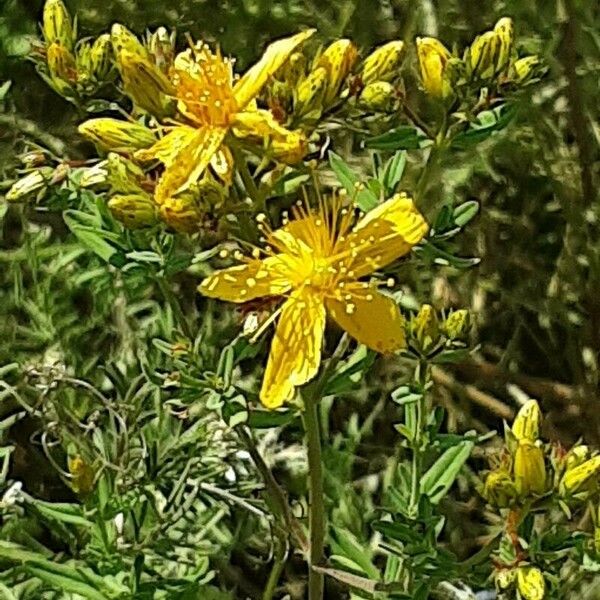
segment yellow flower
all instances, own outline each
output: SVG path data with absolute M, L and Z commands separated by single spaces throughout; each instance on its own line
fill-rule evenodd
M 528 439 L 521 439 L 518 444 L 514 458 L 514 478 L 517 491 L 522 498 L 531 494 L 543 494 L 546 488 L 546 473 L 543 452 L 541 448 Z
M 360 75 L 362 82 L 365 86 L 378 81 L 390 81 L 399 76 L 400 66 L 404 57 L 405 51 L 405 44 L 401 41 L 391 41 L 376 48 L 364 61 Z
M 171 71 L 171 79 L 178 110 L 189 124 L 179 124 L 171 128 L 166 135 L 151 148 L 138 154 L 141 160 L 159 159 L 166 168 L 157 185 L 156 200 L 158 204 L 184 190 L 199 180 L 209 165 L 214 166 L 215 160 L 225 167 L 224 173 L 214 169 L 224 181 L 230 180 L 233 161 L 225 139 L 228 133 L 240 130 L 249 119 L 253 119 L 253 133 L 267 145 L 272 133 L 280 143 L 284 132 L 289 133 L 288 142 L 304 149 L 306 142 L 302 136 L 275 126 L 270 111 L 257 109 L 253 101 L 276 71 L 283 65 L 292 52 L 314 32 L 310 30 L 270 43 L 262 58 L 238 80 L 234 82 L 232 61 L 221 56 L 220 52 L 213 53 L 207 45 L 200 43 L 177 56 Z
M 512 431 L 517 440 L 521 440 L 525 439 L 534 442 L 539 438 L 539 434 L 541 417 L 541 413 L 537 401 L 533 400 L 529 400 L 521 407 L 513 423 Z
M 451 53 L 437 38 L 426 37 L 416 39 L 418 61 L 422 84 L 426 92 L 434 98 L 445 99 L 449 97 L 452 93 L 452 87 L 448 75 L 448 65 L 451 58 Z
M 538 568 L 530 566 L 525 566 L 517 568 L 517 585 L 518 597 L 522 600 L 543 600 L 545 593 L 545 582 L 542 572 Z
M 280 229 L 270 230 L 261 218 L 261 227 L 266 239 L 265 258 L 257 248 L 245 264 L 218 271 L 200 283 L 199 291 L 207 296 L 238 303 L 266 296 L 285 296 L 285 301 L 276 313 L 279 317 L 260 393 L 261 402 L 269 408 L 276 408 L 293 397 L 295 388 L 312 379 L 318 371 L 323 341 L 326 313 L 356 340 L 379 352 L 392 352 L 405 347 L 404 320 L 395 302 L 377 290 L 377 283 L 360 280 L 405 254 L 426 235 L 428 226 L 410 197 L 399 193 L 371 211 L 354 226 L 354 212 L 342 209 L 337 198 L 329 213 L 322 200 L 318 212 L 299 205 L 294 210 L 294 219 Z
M 90 465 L 80 456 L 75 456 L 71 457 L 68 457 L 67 463 L 69 472 L 71 475 L 71 487 L 76 493 L 85 495 L 92 491 L 94 484 L 95 473 L 91 465 Z

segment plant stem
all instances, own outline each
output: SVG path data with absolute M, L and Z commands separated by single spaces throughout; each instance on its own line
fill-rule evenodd
M 158 286 L 164 298 L 169 305 L 174 315 L 176 321 L 185 336 L 190 340 L 194 339 L 193 333 L 188 321 L 184 314 L 178 301 L 168 284 L 162 277 L 157 277 L 156 280 Z
M 236 148 L 232 144 L 231 148 L 235 163 L 242 180 L 246 192 L 253 202 L 256 210 L 261 211 L 265 211 L 265 201 L 263 196 L 260 192 L 253 179 L 248 168 L 247 162 L 240 150 Z
M 284 567 L 286 554 L 287 554 L 287 545 L 285 539 L 285 532 L 282 531 L 280 534 L 276 535 L 274 543 L 275 545 L 273 564 L 268 580 L 263 593 L 262 600 L 272 600 L 276 590 L 278 582 Z
M 422 455 L 423 435 L 426 412 L 426 403 L 425 388 L 428 378 L 428 365 L 424 360 L 420 360 L 415 371 L 415 378 L 418 382 L 421 388 L 421 394 L 416 403 L 415 410 L 416 414 L 415 431 L 414 440 L 412 446 L 411 487 L 409 509 L 409 513 L 415 517 L 418 512 L 418 508 L 420 492 L 420 481 L 422 473 Z
M 324 575 L 311 568 L 320 564 L 324 557 L 325 523 L 322 453 L 318 412 L 318 396 L 312 395 L 305 399 L 304 424 L 306 433 L 308 465 L 309 491 L 309 519 L 310 541 L 308 596 L 309 600 L 322 600 L 324 591 Z

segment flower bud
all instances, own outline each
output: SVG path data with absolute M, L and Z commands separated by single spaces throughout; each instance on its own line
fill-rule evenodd
M 451 96 L 453 92 L 448 70 L 448 65 L 451 58 L 451 54 L 448 50 L 439 40 L 429 37 L 416 39 L 418 61 L 422 84 L 427 94 L 434 98 L 444 100 Z
M 394 86 L 386 81 L 376 81 L 365 86 L 360 93 L 359 100 L 360 105 L 371 111 L 390 112 L 396 109 L 398 104 L 398 99 Z
M 507 508 L 517 497 L 517 493 L 515 485 L 507 469 L 499 468 L 489 473 L 486 478 L 483 490 L 483 495 L 490 505 L 500 508 Z
M 508 17 L 503 17 L 498 21 L 494 27 L 494 32 L 499 40 L 499 49 L 496 60 L 496 74 L 500 74 L 506 71 L 510 63 L 513 51 L 514 41 L 514 27 L 512 19 Z
M 52 82 L 57 92 L 65 96 L 69 96 L 73 94 L 73 87 L 77 82 L 78 75 L 75 57 L 71 53 L 66 47 L 58 43 L 51 43 L 47 50 L 47 63 Z
M 43 167 L 29 173 L 13 184 L 6 194 L 5 197 L 8 202 L 12 202 L 19 201 L 34 193 L 39 191 L 44 188 L 50 183 L 54 170 L 52 167 Z
M 543 600 L 545 593 L 545 582 L 542 572 L 538 568 L 530 566 L 518 567 L 516 579 L 519 596 L 522 600 Z
M 173 64 L 175 56 L 175 34 L 173 31 L 170 35 L 166 28 L 161 25 L 150 37 L 148 43 L 149 52 L 153 59 L 154 64 L 166 75 Z
M 600 454 L 573 468 L 567 469 L 562 478 L 559 485 L 559 491 L 562 496 L 567 497 L 573 497 L 583 500 L 598 488 L 598 476 L 600 473 Z
M 541 62 L 537 55 L 529 55 L 515 61 L 512 67 L 512 71 L 511 78 L 518 84 L 523 84 L 529 81 L 535 74 Z
M 48 46 L 55 43 L 59 44 L 69 51 L 73 50 L 75 39 L 75 34 L 70 16 L 62 0 L 47 0 L 44 6 L 43 15 L 42 29 L 45 41 Z
M 496 587 L 499 591 L 507 590 L 513 585 L 516 580 L 517 572 L 513 569 L 505 569 L 496 570 L 494 574 L 494 579 Z
M 590 451 L 588 445 L 577 445 L 570 449 L 565 457 L 563 462 L 566 470 L 573 469 L 578 466 L 584 463 L 590 456 Z
M 94 478 L 95 476 L 93 468 L 79 455 L 73 457 L 69 457 L 67 462 L 69 472 L 71 475 L 71 488 L 78 494 L 85 495 L 92 491 L 94 484 Z
M 156 205 L 153 199 L 150 195 L 142 192 L 137 193 L 123 194 L 117 194 L 111 197 L 108 202 L 108 206 L 113 216 L 123 224 L 127 229 L 135 229 L 152 226 L 157 223 L 156 210 Z
M 319 67 L 310 72 L 306 78 L 297 86 L 295 94 L 294 111 L 297 116 L 309 116 L 313 118 L 318 118 L 323 110 L 323 103 L 328 77 L 327 71 L 324 67 Z
M 222 205 L 227 196 L 227 191 L 225 187 L 219 183 L 211 176 L 207 175 L 191 188 L 195 196 L 195 201 L 201 212 L 208 212 Z
M 366 86 L 377 81 L 390 81 L 399 76 L 399 70 L 405 55 L 405 45 L 403 41 L 391 41 L 376 48 L 364 61 L 360 75 L 362 83 Z
M 413 339 L 421 351 L 426 352 L 435 346 L 439 340 L 439 325 L 436 313 L 432 306 L 428 304 L 424 304 L 419 311 L 410 321 L 410 332 Z
M 546 473 L 543 452 L 541 448 L 528 439 L 521 439 L 518 444 L 515 452 L 513 469 L 514 473 L 515 486 L 519 496 L 524 497 L 533 494 L 543 494 L 546 488 Z
M 496 73 L 496 65 L 501 49 L 499 37 L 492 31 L 487 31 L 475 39 L 468 50 L 465 60 L 468 72 L 472 77 L 480 79 L 491 79 Z
M 92 78 L 92 68 L 91 51 L 92 47 L 90 42 L 85 41 L 79 43 L 77 49 L 75 57 L 76 63 L 77 83 L 83 86 L 89 83 Z
M 143 186 L 146 181 L 146 176 L 143 170 L 137 165 L 119 154 L 110 152 L 108 155 L 106 165 L 107 176 L 106 180 L 113 192 L 126 194 L 129 193 L 135 193 L 143 190 Z
M 302 52 L 294 52 L 284 64 L 281 68 L 281 73 L 280 71 L 281 78 L 287 85 L 293 88 L 299 83 L 306 73 L 306 58 Z
M 103 34 L 94 41 L 91 48 L 91 71 L 92 75 L 97 82 L 103 82 L 109 77 L 112 67 L 112 49 L 111 38 L 109 34 Z
M 462 340 L 467 336 L 471 327 L 471 320 L 469 311 L 465 309 L 461 309 L 452 312 L 445 320 L 442 326 L 444 333 L 449 340 Z
M 518 441 L 525 439 L 534 442 L 539 438 L 539 434 L 541 418 L 541 413 L 537 401 L 533 400 L 529 400 L 521 407 L 513 423 L 512 431 Z
M 173 86 L 166 76 L 151 60 L 150 54 L 134 35 L 121 25 L 115 24 L 111 31 L 111 39 L 115 55 L 116 64 L 123 82 L 124 91 L 138 107 L 157 117 L 163 117 L 171 115 L 174 111 L 175 101 L 169 97 L 174 94 Z
M 348 39 L 340 39 L 328 46 L 317 61 L 315 68 L 324 68 L 327 73 L 327 79 L 326 88 L 324 94 L 324 105 L 327 107 L 334 103 L 346 78 L 350 72 L 358 56 L 357 50 L 353 43 Z
M 308 150 L 308 142 L 305 135 L 300 131 L 290 131 L 284 136 L 276 136 L 269 142 L 268 153 L 276 160 L 289 165 L 293 165 L 302 161 Z
M 102 149 L 108 151 L 128 153 L 138 149 L 148 148 L 156 142 L 156 138 L 150 129 L 141 124 L 107 117 L 90 119 L 80 124 L 78 128 L 79 132 Z
M 202 219 L 202 214 L 199 209 L 195 193 L 191 190 L 187 190 L 177 196 L 166 198 L 159 208 L 160 218 L 173 229 L 179 232 L 186 233 L 193 233 L 199 231 Z
M 105 186 L 107 183 L 108 172 L 107 167 L 107 161 L 102 161 L 96 165 L 83 169 L 79 181 L 79 185 L 83 188 L 95 188 Z

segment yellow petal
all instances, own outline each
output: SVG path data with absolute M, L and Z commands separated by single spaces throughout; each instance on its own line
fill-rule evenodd
M 428 230 L 428 225 L 411 198 L 404 194 L 397 194 L 369 212 L 357 225 L 352 233 L 347 236 L 345 240 L 338 242 L 352 254 L 353 260 L 349 268 L 355 278 L 359 278 L 385 266 L 404 255 L 425 236 Z
M 276 255 L 262 260 L 256 260 L 244 265 L 240 265 L 217 271 L 202 281 L 198 288 L 199 292 L 206 296 L 226 301 L 240 303 L 254 299 L 267 296 L 281 295 L 288 291 L 290 287 L 289 281 L 283 273 L 283 263 Z
M 275 41 L 268 46 L 260 60 L 248 70 L 234 86 L 234 94 L 239 110 L 245 108 L 249 101 L 256 97 L 267 82 L 286 61 L 296 48 L 312 35 L 316 30 L 311 29 L 292 36 Z
M 405 334 L 405 321 L 396 303 L 389 297 L 369 287 L 365 288 L 359 282 L 339 290 L 335 297 L 329 297 L 326 301 L 326 307 L 335 321 L 356 340 L 374 350 L 383 353 L 396 351 L 406 347 Z
M 284 304 L 272 343 L 260 395 L 261 401 L 266 407 L 274 409 L 292 398 L 296 387 L 306 383 L 315 376 L 319 368 L 326 315 L 325 308 L 320 298 L 314 294 L 297 291 Z
M 199 129 L 187 126 L 179 126 L 172 129 L 163 137 L 155 143 L 149 148 L 141 150 L 135 155 L 138 160 L 143 161 L 150 161 L 158 159 L 167 167 L 171 166 L 182 148 L 190 144 L 197 134 Z
M 173 156 L 171 164 L 166 169 L 159 181 L 155 192 L 157 204 L 161 204 L 167 198 L 183 190 L 198 180 L 209 164 L 213 156 L 218 150 L 226 134 L 225 128 L 206 128 L 198 129 L 187 145 L 183 146 L 177 154 Z
M 231 152 L 226 145 L 222 145 L 213 156 L 210 162 L 211 168 L 221 181 L 227 185 L 231 185 L 233 177 L 234 167 L 234 160 Z

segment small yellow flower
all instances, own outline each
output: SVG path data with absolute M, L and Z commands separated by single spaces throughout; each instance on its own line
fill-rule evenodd
M 560 494 L 564 496 L 587 495 L 598 487 L 598 477 L 600 474 L 600 454 L 593 457 L 573 468 L 567 469 L 560 482 L 559 487 Z
M 321 115 L 324 105 L 324 98 L 327 85 L 327 72 L 325 68 L 320 67 L 311 71 L 306 78 L 302 80 L 295 91 L 294 108 L 294 113 L 299 117 L 306 117 L 317 118 Z
M 226 182 L 231 179 L 232 156 L 224 140 L 229 133 L 235 134 L 235 128 L 248 121 L 247 113 L 251 112 L 256 128 L 255 133 L 267 147 L 271 134 L 281 142 L 282 129 L 273 127 L 274 122 L 270 112 L 256 108 L 253 102 L 265 85 L 291 55 L 314 32 L 310 30 L 270 43 L 262 58 L 239 79 L 234 82 L 232 61 L 222 56 L 219 51 L 213 53 L 207 45 L 200 43 L 176 56 L 170 75 L 178 110 L 182 117 L 181 122 L 172 127 L 166 135 L 152 147 L 137 154 L 141 160 L 160 160 L 166 168 L 158 183 L 156 191 L 156 201 L 160 205 L 168 198 L 184 191 L 199 180 L 209 166 Z M 296 140 L 301 149 L 306 147 L 305 137 L 298 135 L 289 137 L 287 141 Z M 227 171 L 221 172 L 214 166 L 216 160 L 222 166 L 229 166 Z
M 410 320 L 410 332 L 416 344 L 421 351 L 426 352 L 435 346 L 439 340 L 439 322 L 434 308 L 428 304 L 424 304 L 416 315 Z
M 156 138 L 150 129 L 139 123 L 120 120 L 106 117 L 90 119 L 79 125 L 79 132 L 102 149 L 108 151 L 126 153 L 131 153 L 137 150 L 150 147 L 156 142 Z
M 448 66 L 452 56 L 450 52 L 437 38 L 426 37 L 416 39 L 418 61 L 422 84 L 426 92 L 431 96 L 438 99 L 445 99 L 451 96 L 453 92 L 448 71 Z
M 546 489 L 546 472 L 543 452 L 541 448 L 531 441 L 527 439 L 521 439 L 518 443 L 514 457 L 514 466 L 513 464 L 515 485 L 519 496 L 524 497 L 534 494 L 543 494 Z
M 47 0 L 44 6 L 43 14 L 42 29 L 47 46 L 57 43 L 69 51 L 73 50 L 76 38 L 72 22 L 69 14 L 62 0 Z
M 406 254 L 425 236 L 428 226 L 408 195 L 398 194 L 371 211 L 354 226 L 354 213 L 342 208 L 337 197 L 329 212 L 321 200 L 318 212 L 301 205 L 294 208 L 294 219 L 279 229 L 272 231 L 259 219 L 266 241 L 265 257 L 261 259 L 258 248 L 246 263 L 216 272 L 200 284 L 199 291 L 206 296 L 239 303 L 267 296 L 282 296 L 287 298 L 276 313 L 279 317 L 260 393 L 261 402 L 269 408 L 277 408 L 294 396 L 295 388 L 314 378 L 319 368 L 327 312 L 345 330 L 360 342 L 379 352 L 393 352 L 405 347 L 404 320 L 395 302 L 377 290 L 377 283 L 360 280 Z
M 151 226 L 157 223 L 156 206 L 151 195 L 140 191 L 139 192 L 124 194 L 116 194 L 112 196 L 108 202 L 108 206 L 114 217 L 130 229 L 136 229 Z
M 545 596 L 545 581 L 542 572 L 538 568 L 530 566 L 524 566 L 517 569 L 517 577 L 516 575 L 518 596 L 522 600 L 542 600 Z
M 73 457 L 69 457 L 67 461 L 68 470 L 71 475 L 71 488 L 78 494 L 86 495 L 93 490 L 95 474 L 91 465 L 88 464 L 82 457 L 77 455 Z
M 324 68 L 327 73 L 327 78 L 326 87 L 324 95 L 324 103 L 327 108 L 337 99 L 342 86 L 346 78 L 350 72 L 358 56 L 357 50 L 353 43 L 348 39 L 340 39 L 329 45 L 317 60 L 315 68 Z
M 393 85 L 386 81 L 376 81 L 366 85 L 362 90 L 359 97 L 359 102 L 365 109 L 376 111 L 387 112 L 395 109 L 398 102 L 395 89 Z
M 380 81 L 390 81 L 399 76 L 399 72 L 405 53 L 405 46 L 404 41 L 391 41 L 378 47 L 364 60 L 360 74 L 362 83 L 366 86 L 372 83 Z
M 513 423 L 512 431 L 517 440 L 527 440 L 534 442 L 539 438 L 541 417 L 541 413 L 537 401 L 533 400 L 528 400 L 520 409 Z

